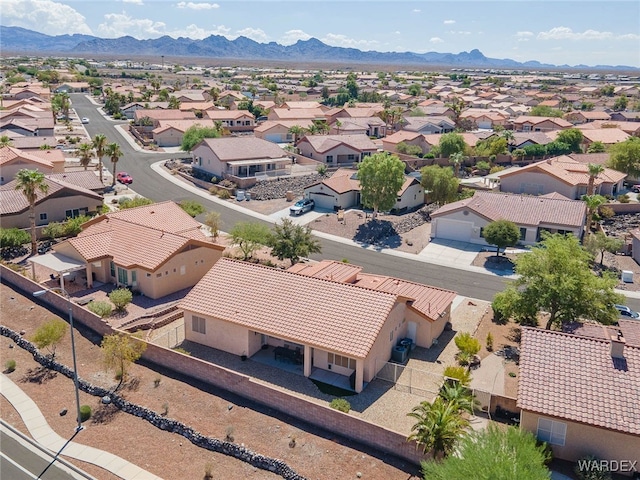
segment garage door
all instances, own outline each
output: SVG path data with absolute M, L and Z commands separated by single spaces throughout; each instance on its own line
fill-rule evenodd
M 264 139 L 271 142 L 278 143 L 282 141 L 282 135 L 280 134 L 269 134 L 265 135 Z
M 456 240 L 466 242 L 470 241 L 473 225 L 473 223 L 440 218 L 436 220 L 436 234 L 435 238 L 442 239 Z
M 333 211 L 335 204 L 335 200 L 333 196 L 319 193 L 312 192 L 309 194 L 309 198 L 314 200 L 316 208 L 324 209 Z

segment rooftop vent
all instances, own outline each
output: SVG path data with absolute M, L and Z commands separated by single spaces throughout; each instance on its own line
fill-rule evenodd
M 612 358 L 624 359 L 624 347 L 626 343 L 625 340 L 620 331 L 617 335 L 610 335 L 610 352 Z

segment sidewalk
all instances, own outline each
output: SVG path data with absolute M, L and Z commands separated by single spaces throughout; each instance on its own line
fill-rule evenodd
M 29 432 L 39 444 L 55 453 L 59 452 L 64 447 L 61 455 L 73 458 L 96 465 L 126 480 L 162 480 L 161 478 L 119 457 L 108 452 L 74 442 L 67 443 L 66 439 L 61 437 L 55 432 L 51 428 L 35 403 L 10 379 L 5 374 L 0 374 L 0 392 L 19 413 Z M 81 431 L 77 438 L 83 437 Z

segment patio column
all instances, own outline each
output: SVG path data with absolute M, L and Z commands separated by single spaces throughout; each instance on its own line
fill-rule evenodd
M 304 358 L 303 363 L 304 361 L 303 372 L 305 377 L 309 377 L 311 375 L 312 359 L 311 361 L 312 355 L 312 349 L 313 348 L 308 345 L 304 345 Z
M 356 359 L 356 368 L 355 389 L 356 393 L 361 393 L 363 389 L 363 385 L 364 381 L 363 379 L 364 373 L 364 359 Z

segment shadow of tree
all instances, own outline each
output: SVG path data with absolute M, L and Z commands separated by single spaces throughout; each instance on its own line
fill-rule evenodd
M 20 381 L 23 383 L 29 382 L 30 383 L 34 383 L 43 384 L 57 376 L 57 372 L 41 366 L 36 368 L 29 369 L 24 376 Z
M 486 258 L 484 264 L 484 268 L 494 271 L 498 272 L 502 272 L 510 274 L 514 272 L 515 267 L 515 263 L 509 258 L 505 256 L 498 256 L 500 257 L 494 255 Z
M 105 405 L 101 404 L 99 408 L 91 415 L 92 423 L 97 424 L 107 424 L 111 422 L 120 411 L 115 405 L 111 404 Z
M 396 230 L 393 223 L 387 220 L 371 220 L 371 221 L 361 224 L 356 231 L 353 240 L 361 244 L 373 245 L 382 248 L 396 248 L 401 245 L 402 240 L 399 234 Z

